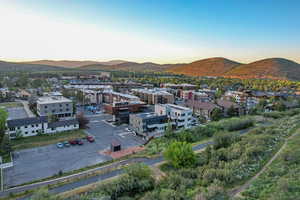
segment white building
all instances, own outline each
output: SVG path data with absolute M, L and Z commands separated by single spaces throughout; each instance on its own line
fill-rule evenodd
M 61 93 L 57 92 L 53 92 L 55 93 L 49 93 L 44 96 L 39 98 L 37 101 L 37 112 L 39 116 L 46 116 L 53 115 L 58 117 L 59 118 L 72 117 L 73 115 L 73 103 L 70 99 L 63 97 Z
M 66 131 L 79 129 L 79 124 L 77 120 L 75 119 L 61 121 L 53 122 L 48 122 L 48 118 L 46 117 L 33 117 L 31 118 L 27 118 L 8 120 L 7 122 L 7 126 L 8 130 L 7 133 L 9 134 L 10 138 L 14 138 L 19 134 L 24 137 L 33 136 L 37 135 L 38 134 L 45 134 L 61 132 Z
M 189 108 L 176 105 L 172 104 L 156 104 L 155 107 L 155 113 L 159 114 L 160 115 L 167 115 L 173 126 L 174 126 L 177 128 L 190 128 L 192 123 L 192 110 Z

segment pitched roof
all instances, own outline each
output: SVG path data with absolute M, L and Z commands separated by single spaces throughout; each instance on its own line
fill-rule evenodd
M 67 120 L 52 122 L 48 123 L 48 128 L 54 128 L 66 126 L 78 124 L 78 120 L 76 119 L 70 119 L 72 120 Z
M 211 111 L 216 108 L 218 108 L 218 105 L 214 104 L 215 103 L 208 102 L 194 101 L 190 100 L 186 102 L 186 106 L 187 106 L 194 109 L 198 109 Z
M 238 108 L 241 107 L 237 104 L 233 102 L 226 100 L 224 100 L 218 99 L 217 102 L 218 105 L 224 108 L 228 108 L 227 109 L 233 106 L 234 108 Z
M 23 126 L 34 124 L 47 123 L 47 117 L 45 116 L 41 117 L 37 117 L 25 118 L 9 120 L 7 122 L 8 129 L 9 128 Z

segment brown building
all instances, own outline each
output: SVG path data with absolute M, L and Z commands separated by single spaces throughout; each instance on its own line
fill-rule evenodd
M 143 102 L 115 102 L 111 104 L 105 104 L 104 107 L 105 112 L 109 114 L 113 115 L 114 121 L 124 123 L 128 123 L 129 121 L 129 114 L 133 113 L 142 112 L 145 107 L 145 103 Z
M 231 101 L 222 99 L 218 99 L 216 103 L 217 103 L 217 105 L 221 107 L 226 117 L 228 111 L 230 108 L 234 108 L 237 114 L 237 115 L 241 115 L 244 114 L 244 110 L 242 106 L 238 105 L 238 104 Z
M 173 104 L 174 102 L 174 95 L 166 91 L 165 89 L 156 88 L 154 89 L 134 89 L 132 90 L 133 94 L 139 97 L 140 97 L 140 99 L 148 104 Z
M 210 102 L 207 102 L 197 101 L 190 100 L 186 102 L 185 106 L 186 106 L 193 110 L 193 113 L 198 116 L 201 116 L 206 118 L 206 120 L 210 120 L 211 118 L 211 114 L 214 109 L 219 108 L 220 108 L 219 106 L 215 104 Z

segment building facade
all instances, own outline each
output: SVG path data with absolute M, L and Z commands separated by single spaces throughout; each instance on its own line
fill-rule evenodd
M 140 97 L 141 101 L 142 101 L 148 104 L 165 104 L 174 103 L 174 95 L 168 92 L 167 91 L 166 89 L 162 88 L 156 88 L 152 89 L 134 89 L 132 90 L 133 94 L 139 97 Z
M 159 115 L 167 115 L 170 121 L 174 128 L 179 128 L 177 129 L 184 128 L 190 128 L 192 124 L 192 110 L 189 108 L 172 104 L 156 104 L 155 107 L 155 113 Z
M 19 136 L 26 137 L 30 136 L 34 136 L 38 134 L 48 134 L 61 132 L 66 131 L 79 129 L 79 124 L 77 120 L 75 119 L 60 121 L 54 122 L 50 122 L 48 121 L 48 117 L 43 116 L 41 117 L 37 117 L 27 118 L 8 120 L 7 123 L 7 129 L 8 127 L 7 133 L 9 134 L 10 138 L 14 138 Z
M 47 96 L 40 97 L 37 101 L 37 112 L 39 116 L 55 116 L 59 118 L 72 117 L 73 115 L 73 103 L 71 100 L 64 97 L 60 94 L 59 93 L 54 95 L 52 94 L 51 94 Z
M 142 113 L 138 114 L 130 114 L 130 128 L 138 134 L 149 139 L 151 137 L 158 137 L 162 135 L 165 131 L 168 124 L 168 117 L 165 115 L 159 115 L 155 113 Z

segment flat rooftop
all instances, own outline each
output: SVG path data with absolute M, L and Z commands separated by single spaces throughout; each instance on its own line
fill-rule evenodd
M 167 92 L 165 88 L 155 88 L 153 89 L 134 89 L 131 91 L 135 91 L 144 93 L 149 94 L 164 95 L 172 95 L 171 93 Z
M 69 103 L 73 102 L 69 99 L 62 96 L 43 96 L 45 97 L 40 97 L 37 101 L 38 104 L 44 104 L 59 103 Z
M 145 113 L 133 114 L 139 117 L 144 119 L 156 117 L 163 116 L 167 116 L 165 115 L 157 115 L 159 114 L 152 112 L 148 112 L 150 113 Z
M 173 104 L 162 104 L 162 105 L 171 107 L 171 108 L 179 110 L 189 111 L 192 109 L 185 107 Z

